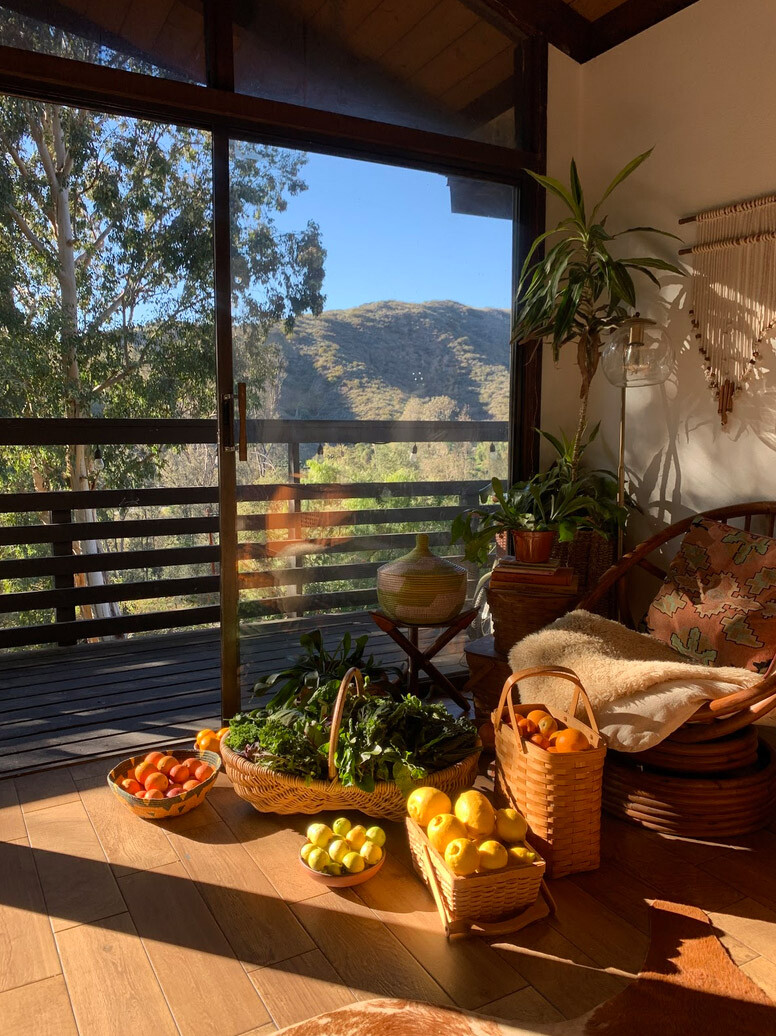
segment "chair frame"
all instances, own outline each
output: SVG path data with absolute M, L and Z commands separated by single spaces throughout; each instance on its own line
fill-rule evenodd
M 670 541 L 685 534 L 697 518 L 705 518 L 723 523 L 744 518 L 744 531 L 750 531 L 753 517 L 764 516 L 768 518 L 767 535 L 773 536 L 776 519 L 776 503 L 770 500 L 737 504 L 705 511 L 689 516 L 657 533 L 627 553 L 603 575 L 596 588 L 576 605 L 581 609 L 594 610 L 612 588 L 616 589 L 620 615 L 624 623 L 633 629 L 634 623 L 626 599 L 626 578 L 638 566 L 661 581 L 667 575 L 666 571 L 649 559 L 650 555 Z M 776 657 L 759 683 L 720 699 L 710 701 L 701 706 L 691 718 L 670 736 L 670 740 L 690 744 L 716 739 L 740 730 L 762 718 L 776 708 Z

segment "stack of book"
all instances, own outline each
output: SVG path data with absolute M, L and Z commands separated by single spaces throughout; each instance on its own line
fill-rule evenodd
M 511 558 L 506 558 L 499 561 L 491 574 L 490 585 L 491 590 L 523 592 L 529 588 L 534 589 L 545 587 L 561 595 L 567 593 L 570 597 L 578 592 L 578 578 L 570 567 L 559 566 L 551 562 L 540 564 L 527 564 Z

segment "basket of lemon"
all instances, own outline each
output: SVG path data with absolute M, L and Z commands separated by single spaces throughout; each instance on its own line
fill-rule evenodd
M 527 823 L 519 812 L 512 809 L 496 810 L 485 795 L 475 790 L 463 791 L 453 804 L 445 793 L 434 787 L 421 787 L 412 792 L 408 799 L 406 824 L 414 868 L 433 894 L 447 937 L 467 935 L 477 931 L 492 935 L 512 933 L 555 912 L 554 904 L 544 881 L 545 863 L 526 841 Z

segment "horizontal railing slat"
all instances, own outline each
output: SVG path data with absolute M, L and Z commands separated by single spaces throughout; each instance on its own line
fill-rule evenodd
M 218 563 L 221 549 L 217 546 L 200 546 L 187 548 L 169 548 L 135 551 L 123 551 L 95 554 L 5 560 L 0 562 L 0 579 L 52 575 L 72 574 L 101 571 L 117 571 L 150 567 L 167 567 L 190 564 Z
M 210 624 L 220 622 L 220 605 L 181 609 L 104 619 L 81 620 L 35 626 L 24 626 L 11 629 L 0 630 L 0 648 L 26 646 L 51 642 L 73 640 L 97 637 L 108 637 L 123 634 Z
M 368 443 L 373 444 L 396 442 L 458 442 L 507 441 L 508 422 L 494 421 L 310 420 L 248 419 L 247 430 L 248 444 Z M 215 419 L 16 418 L 1 418 L 0 423 L 0 444 L 13 446 L 91 444 L 111 445 L 144 444 L 217 444 L 217 424 Z
M 427 506 L 423 507 L 402 507 L 377 509 L 280 512 L 261 515 L 239 515 L 237 519 L 237 531 L 283 530 L 300 526 L 304 529 L 313 528 L 344 527 L 371 524 L 393 525 L 399 523 L 451 521 L 461 510 L 461 506 Z
M 0 545 L 20 545 L 113 538 L 128 538 L 217 533 L 219 528 L 219 520 L 217 516 L 153 519 L 134 519 L 92 522 L 79 522 L 25 526 L 0 526 Z
M 376 605 L 377 601 L 376 587 L 360 590 L 335 591 L 330 593 L 321 593 L 298 596 L 268 598 L 256 601 L 241 601 L 239 607 L 239 617 L 244 620 L 297 612 L 302 610 L 306 612 L 355 606 Z
M 104 585 L 46 590 L 25 591 L 0 595 L 0 612 L 4 613 L 70 606 L 74 607 L 93 604 L 124 601 L 145 600 L 219 592 L 220 581 L 218 576 L 210 575 L 161 580 L 108 584 Z
M 265 544 L 253 543 L 238 543 L 238 560 L 264 560 L 270 558 L 289 556 L 301 556 L 313 554 L 391 550 L 414 546 L 416 542 L 416 533 L 389 533 L 368 536 L 338 537 L 323 538 L 272 540 Z M 450 538 L 448 532 L 433 532 L 428 534 L 429 546 L 450 546 Z
M 41 512 L 56 510 L 101 509 L 123 509 L 142 506 L 152 507 L 178 505 L 217 504 L 218 492 L 216 487 L 130 489 L 0 494 L 0 513 Z M 246 485 L 236 487 L 239 502 L 279 502 L 310 500 L 339 500 L 372 498 L 385 500 L 435 496 L 454 497 L 464 494 L 477 494 L 484 486 L 480 480 L 455 481 L 336 483 L 317 483 Z

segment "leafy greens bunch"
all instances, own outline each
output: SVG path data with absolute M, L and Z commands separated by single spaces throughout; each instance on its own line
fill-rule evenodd
M 339 734 L 335 757 L 339 778 L 343 785 L 373 791 L 377 780 L 393 780 L 405 794 L 429 774 L 459 762 L 473 751 L 477 742 L 476 728 L 465 718 L 455 718 L 440 704 L 428 704 L 409 694 L 399 700 L 369 694 L 347 699 Z M 231 721 L 227 744 L 249 760 L 276 772 L 304 777 L 307 782 L 326 778 L 333 704 L 339 686 L 332 680 L 312 692 L 303 690 L 284 706 L 273 705 L 235 716 Z

